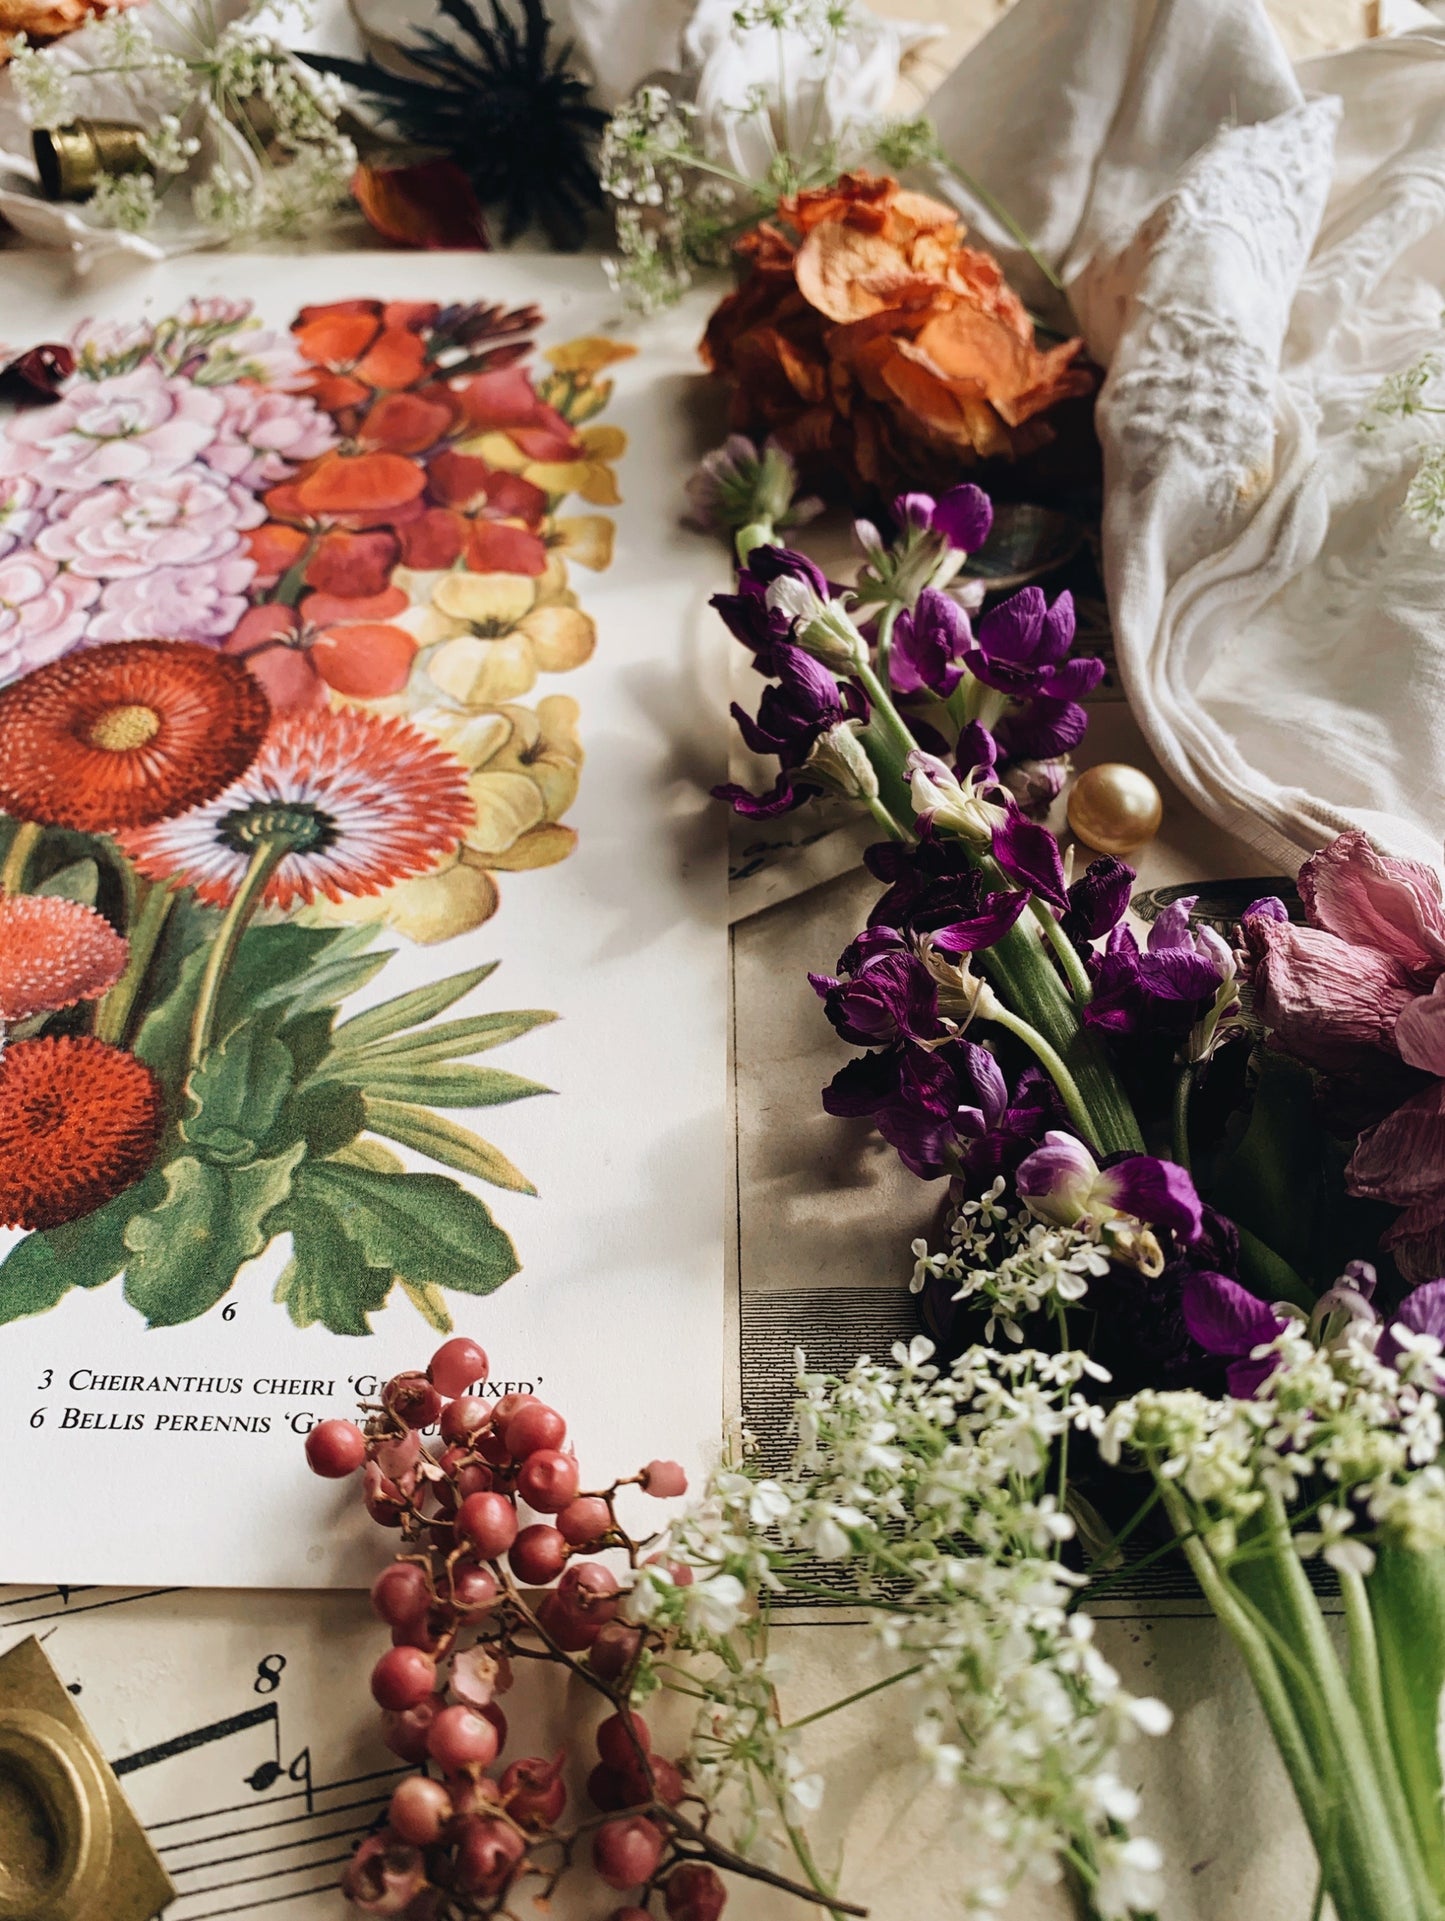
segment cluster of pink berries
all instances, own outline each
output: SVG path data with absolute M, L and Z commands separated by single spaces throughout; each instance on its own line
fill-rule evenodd
M 416 1921 L 459 1921 L 498 1913 L 523 1877 L 534 1876 L 544 1903 L 589 1836 L 591 1867 L 607 1887 L 632 1897 L 611 1921 L 650 1921 L 646 1902 L 659 1893 L 669 1921 L 718 1921 L 727 1892 L 708 1856 L 719 1852 L 683 1808 L 696 1798 L 678 1765 L 652 1753 L 650 1730 L 628 1704 L 640 1656 L 663 1637 L 617 1618 L 622 1585 L 598 1554 L 619 1548 L 635 1566 L 641 1547 L 617 1522 L 617 1488 L 632 1484 L 661 1499 L 686 1493 L 686 1477 L 677 1462 L 653 1461 L 637 1475 L 599 1492 L 583 1492 L 562 1415 L 529 1394 L 486 1399 L 471 1391 L 487 1380 L 488 1357 L 473 1341 L 458 1337 L 440 1347 L 425 1373 L 404 1373 L 389 1381 L 362 1427 L 345 1419 L 322 1422 L 305 1439 L 309 1465 L 324 1478 L 342 1478 L 364 1468 L 364 1504 L 377 1523 L 402 1531 L 403 1548 L 372 1585 L 372 1605 L 393 1638 L 370 1677 L 391 1751 L 423 1771 L 405 1776 L 393 1793 L 386 1827 L 362 1843 L 342 1879 L 346 1894 L 360 1913 Z M 586 1788 L 598 1813 L 564 1831 L 566 1754 L 516 1757 L 496 1773 L 509 1728 L 496 1698 L 510 1687 L 515 1655 L 551 1657 L 586 1681 L 613 1709 L 594 1732 L 598 1759 Z M 677 1563 L 669 1571 L 682 1584 L 691 1572 Z M 435 1429 L 441 1444 L 436 1453 L 422 1439 Z

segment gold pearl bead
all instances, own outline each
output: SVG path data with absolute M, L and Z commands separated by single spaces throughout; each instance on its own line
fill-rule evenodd
M 1162 821 L 1163 805 L 1158 788 L 1145 772 L 1128 764 L 1110 762 L 1087 769 L 1076 780 L 1067 799 L 1067 820 L 1077 837 L 1099 853 L 1123 856 L 1140 848 L 1156 834 Z

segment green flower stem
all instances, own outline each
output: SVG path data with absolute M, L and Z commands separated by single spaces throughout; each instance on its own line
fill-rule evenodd
M 1195 1083 L 1195 1064 L 1187 1061 L 1178 1067 L 1173 1093 L 1172 1110 L 1172 1137 L 1173 1159 L 1187 1171 L 1192 1167 L 1189 1138 L 1189 1111 Z
M 1356 1570 L 1337 1569 L 1344 1606 L 1350 1654 L 1349 1685 L 1375 1763 L 1378 1779 L 1396 1829 L 1416 1857 L 1417 1876 L 1423 1880 L 1430 1874 L 1423 1837 L 1418 1833 L 1396 1758 L 1384 1699 L 1379 1649 L 1364 1579 Z M 1438 1838 L 1444 1818 L 1437 1806 L 1434 1823 L 1437 1839 L 1435 1854 L 1439 1855 Z
M 1054 1082 L 1072 1119 L 1083 1137 L 1097 1151 L 1104 1151 L 1088 1105 L 1063 1059 L 1039 1031 L 999 1002 L 986 1016 L 1024 1042 L 1034 1054 Z
M 237 893 L 227 909 L 212 946 L 202 978 L 193 1015 L 190 1034 L 189 1066 L 192 1070 L 204 1056 L 211 1041 L 222 985 L 240 940 L 262 898 L 265 886 L 280 862 L 294 845 L 288 835 L 259 840 Z
M 978 181 L 976 177 L 952 161 L 945 158 L 943 163 L 965 189 L 994 216 L 1026 254 L 1053 288 L 1061 294 L 1065 291 L 1064 284 L 1054 269 L 1044 260 L 1022 227 L 995 196 Z
M 892 839 L 901 843 L 910 841 L 912 837 L 908 831 L 895 817 L 880 797 L 866 797 L 867 808 L 884 833 Z
M 1445 1808 L 1442 1804 L 1442 1760 L 1438 1734 L 1442 1694 L 1445 1690 L 1445 1549 L 1410 1549 L 1384 1540 L 1377 1545 L 1375 1567 L 1364 1583 L 1374 1632 L 1386 1726 L 1432 1886 L 1445 1891 Z
M 908 1668 L 862 1688 L 823 1708 L 814 1711 L 795 1721 L 783 1725 L 780 1731 L 786 1733 L 795 1731 L 827 1717 L 924 1671 L 925 1663 L 919 1662 Z
M 869 729 L 888 742 L 890 751 L 898 757 L 898 774 L 907 782 L 903 769 L 909 756 L 917 750 L 917 744 L 878 674 L 870 664 L 862 662 L 854 672 L 868 696 L 875 713 Z M 891 637 L 892 622 L 889 615 L 896 619 L 898 607 L 894 606 L 883 617 Z
M 1093 986 L 1077 950 L 1048 904 L 1035 897 L 1030 904 L 1032 912 L 1054 952 L 1075 1001 L 1081 1007 L 1087 1005 L 1093 996 Z
M 1281 1623 L 1292 1649 L 1309 1670 L 1343 1760 L 1340 1871 L 1357 1884 L 1366 1901 L 1378 1901 L 1379 1907 L 1363 1906 L 1365 1915 L 1427 1916 L 1440 1911 L 1431 1899 L 1424 1863 L 1387 1738 L 1375 1753 L 1359 1710 L 1346 1681 L 1318 1603 L 1294 1547 L 1289 1518 L 1279 1495 L 1270 1493 L 1262 1513 L 1281 1599 L 1294 1618 Z
M 880 683 L 891 684 L 889 668 L 893 632 L 898 616 L 903 610 L 902 602 L 893 601 L 888 604 L 880 617 L 876 647 L 877 663 L 876 675 Z
M 1340 1921 L 1432 1921 L 1440 1912 L 1435 1898 L 1404 1858 L 1357 1715 L 1312 1592 L 1304 1578 L 1282 1510 L 1266 1514 L 1259 1542 L 1270 1579 L 1252 1601 L 1215 1562 L 1197 1532 L 1180 1488 L 1154 1474 L 1177 1538 L 1206 1599 L 1242 1654 L 1300 1804 Z
M 22 890 L 26 867 L 41 838 L 43 830 L 38 823 L 22 821 L 17 823 L 0 871 L 0 893 L 13 896 Z
M 176 896 L 165 883 L 141 884 L 142 892 L 139 910 L 129 929 L 129 951 L 125 971 L 99 1004 L 94 1027 L 95 1038 L 115 1044 L 123 1040 L 133 1007 L 163 932 Z

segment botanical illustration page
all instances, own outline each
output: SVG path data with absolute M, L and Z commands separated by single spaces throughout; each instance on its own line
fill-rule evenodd
M 597 265 L 545 258 L 229 257 L 63 290 L 54 262 L 6 267 L 5 359 L 28 352 L 0 418 L 0 1426 L 20 1465 L 0 1514 L 0 1580 L 297 1586 L 365 1581 L 368 1559 L 334 1489 L 304 1475 L 301 1438 L 456 1330 L 488 1350 L 488 1394 L 535 1390 L 567 1402 L 580 1452 L 620 1473 L 663 1448 L 695 1466 L 716 1443 L 722 1397 L 723 849 L 705 794 L 722 768 L 721 712 L 701 612 L 716 556 L 675 524 L 689 459 L 687 315 L 638 343 L 619 335 Z

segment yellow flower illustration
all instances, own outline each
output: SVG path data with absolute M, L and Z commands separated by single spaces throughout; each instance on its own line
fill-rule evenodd
M 579 564 L 593 571 L 605 570 L 612 565 L 615 540 L 615 523 L 609 516 L 594 514 L 577 516 L 562 516 L 544 523 L 541 537 L 552 555 L 567 555 Z
M 438 691 L 464 707 L 491 707 L 531 691 L 539 674 L 569 671 L 591 658 L 596 642 L 595 624 L 565 588 L 565 569 L 557 558 L 540 579 L 520 575 L 449 572 L 437 576 L 426 605 L 400 617 L 427 653 L 418 668 Z
M 544 358 L 560 373 L 578 375 L 592 375 L 611 365 L 635 356 L 637 347 L 601 336 L 583 336 L 545 350 Z
M 418 944 L 434 944 L 474 929 L 495 914 L 500 899 L 492 871 L 523 871 L 553 865 L 569 857 L 577 843 L 577 832 L 560 821 L 577 796 L 584 753 L 578 734 L 579 705 L 567 695 L 551 695 L 539 701 L 535 709 L 513 703 L 469 716 L 434 707 L 413 713 L 413 723 L 437 737 L 469 770 L 468 788 L 477 814 L 458 854 L 432 872 L 397 885 L 376 896 L 317 903 L 318 917 L 329 922 L 383 921 Z
M 523 476 L 556 499 L 574 493 L 593 506 L 615 506 L 622 503 L 612 465 L 627 449 L 627 437 L 621 429 L 609 424 L 585 425 L 577 430 L 582 454 L 575 460 L 551 462 L 531 460 L 508 434 L 497 429 L 459 443 L 462 451 L 480 457 L 493 467 Z

